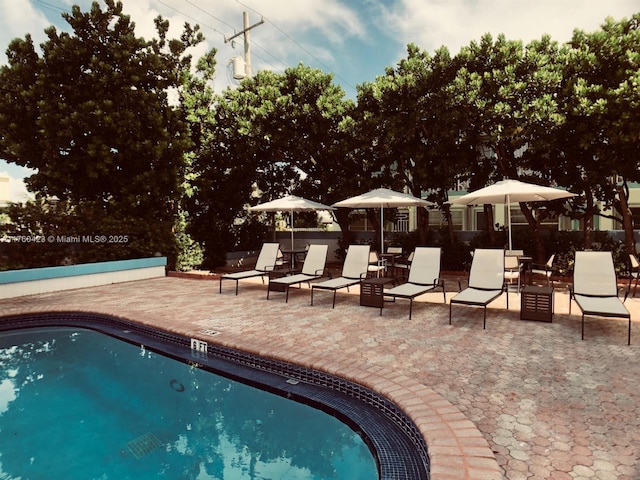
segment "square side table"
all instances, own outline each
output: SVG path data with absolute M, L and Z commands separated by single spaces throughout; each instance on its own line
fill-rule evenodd
M 549 287 L 526 286 L 521 293 L 521 309 L 520 316 L 521 320 L 531 320 L 548 322 L 552 322 L 553 310 L 553 288 Z
M 360 284 L 360 305 L 381 308 L 383 308 L 384 302 L 384 285 L 393 282 L 393 278 L 387 278 L 384 277 L 380 278 L 363 279 Z

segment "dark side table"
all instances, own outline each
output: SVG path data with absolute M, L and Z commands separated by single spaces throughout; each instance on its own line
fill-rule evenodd
M 384 305 L 384 285 L 393 282 L 393 278 L 383 277 L 378 278 L 371 278 L 362 280 L 360 284 L 360 305 L 365 306 L 376 307 L 382 309 Z
M 553 310 L 553 287 L 548 287 L 528 286 L 524 287 L 521 293 L 521 303 L 520 320 L 531 320 L 548 322 L 552 322 Z

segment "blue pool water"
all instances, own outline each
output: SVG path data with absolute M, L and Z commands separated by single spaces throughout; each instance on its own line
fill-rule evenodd
M 332 479 L 369 480 L 378 478 L 376 463 L 368 447 L 353 430 L 332 416 L 308 406 L 208 372 L 194 363 L 190 365 L 93 331 L 62 328 L 18 331 L 0 336 L 0 480 L 79 479 L 85 480 L 204 479 Z

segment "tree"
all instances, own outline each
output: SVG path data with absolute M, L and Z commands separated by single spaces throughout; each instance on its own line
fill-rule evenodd
M 193 181 L 196 190 L 193 200 L 194 236 L 206 244 L 207 265 L 221 264 L 223 252 L 245 248 L 253 248 L 262 240 L 262 232 L 244 208 L 248 204 L 269 200 L 294 192 L 327 204 L 341 199 L 341 182 L 353 182 L 356 176 L 348 169 L 354 164 L 346 154 L 349 142 L 344 126 L 349 124 L 348 114 L 352 103 L 344 99 L 344 90 L 333 84 L 332 76 L 302 65 L 279 74 L 264 70 L 243 82 L 239 88 L 226 90 L 215 102 L 206 142 L 193 165 L 199 176 Z M 242 245 L 239 233 L 241 229 L 251 240 L 250 245 Z
M 374 82 L 360 86 L 358 98 L 358 114 L 359 129 L 363 144 L 367 146 L 367 153 L 375 167 L 380 173 L 380 181 L 400 189 L 407 187 L 414 196 L 420 197 L 427 192 L 430 200 L 437 202 L 447 215 L 447 192 L 454 184 L 460 171 L 466 169 L 472 151 L 463 141 L 446 87 L 454 78 L 456 69 L 447 49 L 443 47 L 432 56 L 410 43 L 407 48 L 407 58 L 401 60 L 395 68 L 387 68 L 384 76 L 378 76 Z M 418 242 L 424 244 L 427 240 L 429 219 L 427 210 L 418 208 Z M 449 238 L 453 239 L 452 224 L 449 220 Z
M 608 18 L 600 30 L 589 34 L 577 29 L 569 43 L 569 58 L 565 71 L 565 82 L 562 99 L 567 115 L 566 127 L 559 132 L 561 136 L 556 145 L 562 155 L 571 159 L 566 178 L 584 193 L 587 205 L 584 212 L 585 226 L 585 247 L 589 248 L 592 240 L 593 215 L 601 214 L 597 208 L 595 200 L 601 200 L 605 207 L 613 207 L 621 221 L 625 236 L 625 244 L 629 253 L 635 252 L 635 244 L 632 217 L 628 202 L 628 183 L 640 181 L 640 87 L 640 14 L 636 14 L 631 18 L 618 21 Z
M 486 33 L 479 43 L 474 42 L 462 49 L 458 56 L 461 66 L 451 88 L 455 94 L 455 104 L 465 117 L 460 127 L 465 138 L 476 145 L 477 161 L 471 164 L 472 182 L 474 189 L 504 178 L 534 180 L 538 183 L 549 184 L 553 181 L 545 170 L 537 169 L 535 157 L 525 154 L 530 143 L 544 136 L 565 120 L 556 99 L 562 78 L 560 66 L 558 45 L 547 36 L 524 47 L 521 41 L 509 41 L 501 34 L 494 43 L 492 36 Z M 535 217 L 527 204 L 521 202 L 520 206 L 528 222 L 538 258 L 545 258 L 539 227 L 546 210 L 538 209 L 539 217 Z
M 105 229 L 115 226 L 147 225 L 147 229 L 137 229 L 135 235 L 143 235 L 127 255 L 154 254 L 157 248 L 175 258 L 175 242 L 172 233 L 184 170 L 183 155 L 190 143 L 185 124 L 168 100 L 168 89 L 181 87 L 183 72 L 190 67 L 190 59 L 185 50 L 203 40 L 199 30 L 186 25 L 180 40 L 167 40 L 169 24 L 160 17 L 155 20 L 158 37 L 150 42 L 135 36 L 134 25 L 123 11 L 122 3 L 105 0 L 106 10 L 102 10 L 96 1 L 89 12 L 83 13 L 77 5 L 63 15 L 74 33 L 57 32 L 53 26 L 46 30 L 48 40 L 41 45 L 42 55 L 36 52 L 30 35 L 12 41 L 7 51 L 8 64 L 0 69 L 0 155 L 7 160 L 37 170 L 27 181 L 29 189 L 44 197 L 56 196 L 75 205 L 83 205 L 94 213 L 76 234 L 116 234 Z

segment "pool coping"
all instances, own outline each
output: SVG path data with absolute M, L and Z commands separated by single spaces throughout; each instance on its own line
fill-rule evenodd
M 302 346 L 293 348 L 288 346 L 284 355 L 282 345 L 260 343 L 258 339 L 230 335 L 210 336 L 199 330 L 180 328 L 177 324 L 158 326 L 156 317 L 136 310 L 128 311 L 125 307 L 115 309 L 63 310 L 67 312 L 89 314 L 107 315 L 191 338 L 198 338 L 209 343 L 272 359 L 286 362 L 327 373 L 361 385 L 378 393 L 397 405 L 415 424 L 427 443 L 430 460 L 430 474 L 432 480 L 500 480 L 504 478 L 495 456 L 486 439 L 474 424 L 458 408 L 432 389 L 410 377 L 397 375 L 395 371 L 379 366 L 361 364 L 346 356 L 332 355 L 328 357 Z M 41 307 L 11 312 L 7 317 L 24 314 L 61 313 L 59 309 L 45 309 Z
M 44 328 L 68 328 L 94 331 L 134 345 L 142 345 L 148 350 L 237 381 L 310 406 L 331 415 L 350 427 L 369 446 L 377 465 L 377 469 L 382 480 L 429 480 L 429 461 L 427 447 L 416 426 L 402 410 L 384 397 L 360 385 L 332 375 L 281 361 L 267 359 L 230 348 L 219 346 L 130 320 L 110 315 L 82 312 L 48 312 L 16 315 L 1 317 L 0 332 Z
M 378 366 L 359 365 L 350 358 L 337 356 L 333 354 L 329 357 L 311 352 L 304 346 L 294 349 L 288 348 L 285 356 L 275 343 L 266 345 L 246 338 L 236 341 L 225 335 L 224 338 L 214 339 L 225 346 L 261 356 L 289 362 L 308 368 L 326 372 L 349 381 L 357 383 L 378 393 L 397 405 L 415 423 L 427 444 L 430 460 L 430 476 L 432 480 L 502 480 L 504 477 L 495 456 L 486 439 L 478 429 L 458 408 L 432 389 L 408 377 Z M 199 336 L 206 339 L 200 332 L 192 332 L 193 336 Z

